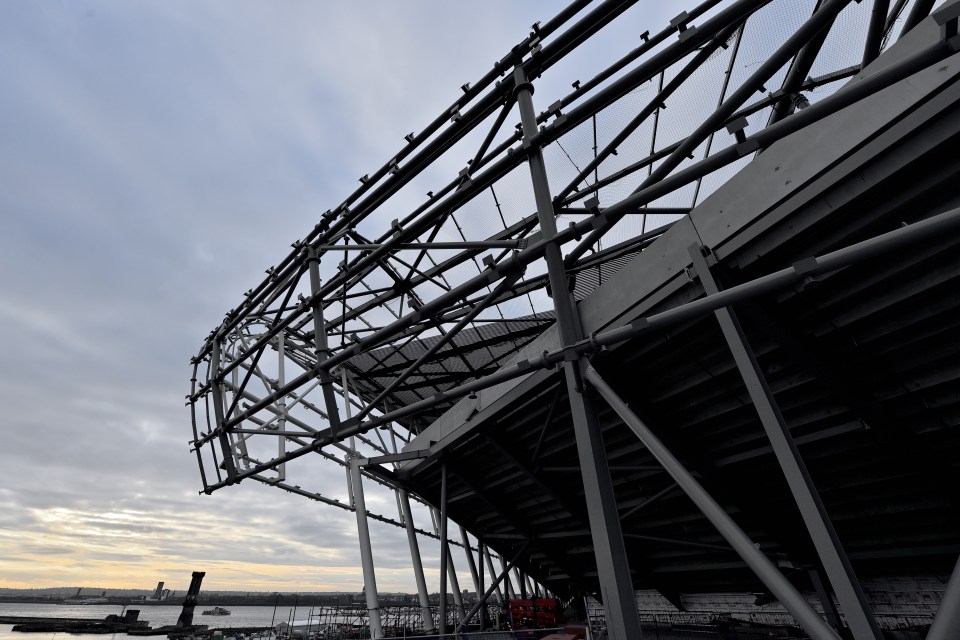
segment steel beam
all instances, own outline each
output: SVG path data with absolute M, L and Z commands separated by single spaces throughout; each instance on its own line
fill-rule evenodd
M 714 312 L 786 480 L 828 577 L 840 603 L 841 610 L 856 640 L 882 640 L 882 634 L 852 567 L 793 438 L 735 314 L 731 307 L 723 307 Z M 689 249 L 694 268 L 707 295 L 716 295 L 720 292 L 700 245 L 694 244 Z
M 564 365 L 564 372 L 579 457 L 601 591 L 611 640 L 632 640 L 642 637 L 629 564 L 621 529 L 600 426 L 582 380 L 582 371 L 586 363 L 579 358 Z M 567 282 L 560 246 L 555 239 L 557 232 L 555 214 L 542 152 L 538 146 L 530 150 L 528 160 L 542 236 L 546 244 L 544 252 L 562 346 L 571 345 L 582 339 L 579 316 Z M 532 140 L 538 133 L 537 121 L 532 99 L 533 87 L 519 67 L 514 74 L 515 91 L 520 113 L 525 144 L 532 145 Z
M 920 23 L 923 19 L 927 17 L 935 4 L 935 0 L 916 0 L 911 10 L 906 19 L 900 35 L 902 37 Z
M 956 50 L 957 40 L 945 38 L 912 56 L 863 79 L 840 92 L 746 139 L 744 143 L 731 146 L 693 165 L 638 191 L 602 212 L 602 220 L 587 219 L 571 225 L 569 229 L 558 231 L 553 241 L 566 242 L 594 227 L 597 232 L 607 229 L 623 216 L 657 198 L 745 156 L 753 150 L 765 146 L 862 99 L 937 62 Z M 419 311 L 378 330 L 375 335 L 349 347 L 317 366 L 317 370 L 335 366 L 363 350 L 378 345 L 409 328 L 422 317 L 439 311 L 449 303 L 490 284 L 492 276 L 505 276 L 543 256 L 548 242 L 542 239 L 517 254 L 499 263 L 493 274 L 483 273 L 429 302 Z M 266 398 L 264 402 L 272 401 L 274 396 L 294 390 L 315 376 L 316 372 L 311 369 Z M 292 317 L 277 324 L 249 349 L 238 356 L 238 362 L 261 347 L 260 343 L 291 323 Z M 263 406 L 258 404 L 225 423 L 227 427 L 235 425 Z M 589 246 L 584 239 L 566 258 L 574 262 Z M 221 371 L 221 375 L 238 365 L 234 361 Z M 192 397 L 205 393 L 209 387 L 203 386 Z M 412 235 L 417 229 L 404 231 Z
M 837 14 L 852 0 L 827 0 L 824 4 L 780 47 L 719 107 L 665 159 L 659 164 L 657 168 L 633 193 L 638 193 L 659 182 L 672 172 L 685 159 L 739 107 L 743 104 L 754 94 L 789 60 L 825 27 L 832 23 Z M 616 216 L 611 216 L 609 224 L 599 227 L 588 234 L 567 256 L 569 262 L 582 256 L 609 228 L 620 219 Z
M 810 606 L 808 602 L 780 572 L 720 506 L 606 382 L 593 367 L 588 367 L 584 377 L 599 393 L 671 476 L 746 563 L 814 640 L 836 640 L 840 638 Z
M 319 295 L 321 284 L 319 269 L 320 260 L 315 249 L 311 247 L 308 251 L 307 258 L 311 289 L 313 296 L 312 312 L 314 329 L 314 340 L 318 363 L 330 358 L 331 354 L 328 343 L 324 321 L 322 301 Z M 316 374 L 320 382 L 321 390 L 324 400 L 331 431 L 334 432 L 338 431 L 340 426 L 339 411 L 337 406 L 332 377 L 329 369 L 319 369 Z M 284 384 L 279 388 L 285 388 Z
M 223 459 L 223 464 L 227 476 L 225 484 L 232 484 L 237 474 L 234 458 L 234 452 L 228 435 L 223 428 L 224 422 L 224 407 L 223 396 L 219 376 L 221 368 L 221 357 L 222 346 L 219 337 L 215 335 L 212 349 L 210 366 L 211 370 L 210 381 L 214 407 L 215 424 Z
M 862 57 L 861 68 L 865 67 L 873 61 L 879 54 L 882 46 L 887 14 L 889 10 L 889 0 L 873 0 L 873 5 Z
M 960 229 L 960 207 L 918 222 L 879 235 L 818 257 L 810 257 L 799 261 L 790 266 L 674 308 L 637 319 L 626 325 L 594 334 L 570 346 L 546 353 L 539 357 L 520 361 L 486 377 L 382 415 L 365 423 L 351 425 L 343 430 L 352 433 L 361 433 L 444 402 L 527 375 L 533 371 L 555 366 L 571 355 L 586 355 L 636 337 L 651 330 L 690 320 L 731 304 L 782 289 L 817 274 L 825 273 L 862 261 L 886 255 L 921 242 L 933 242 Z M 233 482 L 220 481 L 207 487 L 204 492 L 208 493 L 273 467 L 276 463 L 288 461 L 318 450 L 325 445 L 341 439 L 344 434 L 334 434 L 318 432 L 314 442 L 287 453 L 283 457 L 238 473 Z M 218 429 L 195 442 L 196 447 L 217 437 L 222 429 Z M 271 404 L 270 398 L 263 398 L 253 406 L 261 408 Z M 781 123 L 785 124 L 815 108 L 811 108 Z M 299 377 L 314 377 L 311 370 Z

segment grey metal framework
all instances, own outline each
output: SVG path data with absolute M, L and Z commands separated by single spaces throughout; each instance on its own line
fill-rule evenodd
M 502 599 L 518 594 L 595 595 L 603 601 L 609 638 L 641 638 L 634 588 L 656 588 L 681 607 L 684 591 L 709 589 L 768 590 L 813 638 L 837 638 L 841 624 L 858 640 L 882 637 L 857 575 L 947 574 L 960 551 L 956 455 L 960 450 L 960 344 L 955 326 L 960 310 L 960 145 L 960 1 L 709 0 L 682 13 L 660 31 L 639 33 L 635 47 L 548 105 L 533 90 L 619 20 L 638 21 L 634 0 L 577 1 L 531 33 L 421 131 L 409 134 L 396 154 L 320 220 L 208 336 L 191 363 L 192 443 L 206 494 L 249 479 L 356 513 L 372 637 L 383 637 L 368 524 L 371 519 L 405 528 L 426 631 L 471 625 L 480 609 L 442 597 L 434 619 L 418 545 L 423 536 L 441 540 L 440 593 L 460 594 L 453 549 L 462 548 L 477 594 Z M 960 577 L 953 576 L 930 638 L 959 637 Z M 364 484 L 396 492 L 397 516 L 372 513 L 366 507 Z M 344 500 L 306 487 L 324 481 L 332 464 L 347 470 Z M 823 618 L 801 594 L 812 580 L 829 614 Z M 430 515 L 431 527 L 415 527 L 411 503 Z

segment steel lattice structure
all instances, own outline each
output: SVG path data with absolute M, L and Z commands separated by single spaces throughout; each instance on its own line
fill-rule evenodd
M 681 14 L 659 31 L 642 33 L 639 45 L 550 104 L 535 103 L 534 88 L 617 19 L 630 19 L 635 1 L 577 1 L 532 32 L 420 131 L 407 134 L 404 145 L 340 204 L 327 212 L 205 340 L 192 362 L 191 410 L 194 446 L 206 494 L 248 478 L 357 513 L 372 631 L 380 635 L 367 521 L 369 517 L 408 529 L 422 605 L 429 610 L 415 536 L 449 539 L 447 468 L 441 452 L 446 432 L 435 425 L 468 423 L 476 412 L 463 403 L 541 372 L 556 371 L 545 425 L 560 416 L 572 425 L 599 589 L 588 578 L 556 580 L 531 555 L 551 557 L 550 545 L 531 534 L 519 542 L 496 541 L 497 530 L 466 526 L 456 544 L 466 547 L 474 577 L 473 535 L 480 553 L 478 591 L 483 591 L 483 569 L 496 573 L 483 539 L 553 593 L 603 592 L 612 637 L 639 637 L 630 576 L 615 497 L 596 405 L 605 401 L 674 480 L 661 494 L 681 489 L 813 638 L 834 638 L 835 633 L 633 411 L 590 363 L 595 355 L 716 313 L 765 427 L 784 423 L 745 337 L 728 305 L 768 295 L 868 258 L 956 233 L 957 211 L 810 255 L 820 256 L 760 272 L 727 289 L 710 275 L 718 260 L 707 248 L 691 254 L 687 278 L 702 287 L 694 299 L 605 330 L 587 331 L 581 304 L 652 247 L 738 172 L 777 144 L 947 60 L 956 53 L 959 2 L 825 0 L 709 0 Z M 789 434 L 769 436 L 851 631 L 858 638 L 879 637 L 859 585 Z M 347 468 L 348 494 L 343 500 L 305 486 L 318 462 Z M 398 516 L 369 513 L 364 503 L 362 483 L 373 481 L 397 493 Z M 437 482 L 419 485 L 402 472 L 405 463 L 434 460 L 443 475 Z M 410 498 L 436 509 L 432 531 L 413 527 Z M 889 52 L 899 37 L 921 31 L 935 35 Z M 429 452 L 410 443 L 433 428 Z M 442 554 L 441 582 L 455 577 Z M 511 457 L 509 442 L 488 455 Z M 546 437 L 540 432 L 531 457 L 536 460 Z M 485 489 L 459 478 L 473 496 Z

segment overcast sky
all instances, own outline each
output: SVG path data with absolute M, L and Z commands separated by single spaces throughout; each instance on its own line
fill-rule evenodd
M 10 0 L 0 4 L 0 371 L 3 409 L 0 456 L 0 588 L 61 585 L 152 588 L 159 579 L 183 590 L 192 570 L 207 570 L 206 587 L 213 589 L 360 590 L 354 515 L 251 483 L 200 497 L 198 472 L 188 450 L 189 416 L 182 400 L 188 389 L 188 361 L 209 331 L 316 220 L 401 147 L 403 135 L 422 127 L 527 34 L 530 23 L 551 18 L 564 3 L 540 1 L 288 2 L 115 2 Z M 400 530 L 372 522 L 380 589 L 413 590 L 405 538 Z M 620 40 L 610 59 L 634 46 L 637 33 L 662 28 L 680 5 L 640 11 L 610 32 Z M 424 545 L 432 587 L 436 584 L 436 548 Z M 593 51 L 604 57 L 603 41 Z

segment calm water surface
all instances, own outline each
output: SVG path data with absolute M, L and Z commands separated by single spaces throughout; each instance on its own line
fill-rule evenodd
M 0 603 L 0 616 L 72 617 L 79 618 L 103 619 L 110 614 L 121 614 L 121 605 L 67 605 L 45 604 L 20 604 Z M 203 608 L 212 608 L 212 604 L 197 606 L 194 623 L 205 624 L 212 628 L 227 627 L 270 626 L 274 611 L 274 606 L 235 606 L 227 607 L 232 613 L 228 616 L 201 616 Z M 58 636 L 62 640 L 109 640 L 118 636 L 125 640 L 130 637 L 125 634 L 96 634 L 30 633 L 12 632 L 12 625 L 0 623 L 0 640 L 52 640 Z M 140 610 L 139 619 L 149 621 L 151 627 L 175 624 L 182 610 L 182 606 L 138 606 L 134 604 L 126 608 Z M 278 606 L 274 624 L 287 621 L 292 613 L 294 607 Z M 306 620 L 311 608 L 298 607 L 296 613 L 297 620 Z M 166 640 L 165 636 L 137 637 L 142 640 Z

